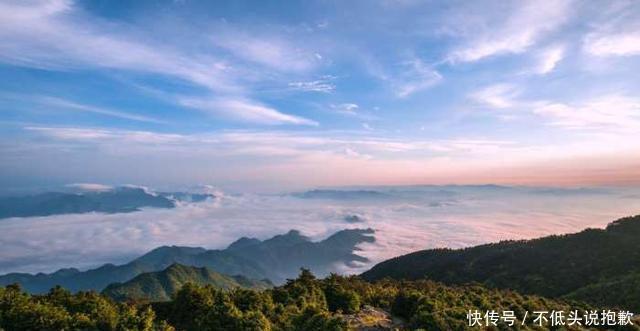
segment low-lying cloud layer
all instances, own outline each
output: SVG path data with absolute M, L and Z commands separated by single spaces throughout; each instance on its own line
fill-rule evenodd
M 332 199 L 330 193 L 318 198 L 305 198 L 300 195 L 222 195 L 215 201 L 181 205 L 174 209 L 150 209 L 128 214 L 88 214 L 6 219 L 0 222 L 0 273 L 16 272 L 47 272 L 64 267 L 88 268 L 108 262 L 121 263 L 160 245 L 178 245 L 222 248 L 242 236 L 265 238 L 296 228 L 314 239 L 320 239 L 344 228 L 372 228 L 376 230 L 376 242 L 361 245 L 362 255 L 371 259 L 371 263 L 354 268 L 343 266 L 344 272 L 359 272 L 384 259 L 421 249 L 437 247 L 462 247 L 505 239 L 531 238 L 549 234 L 575 232 L 588 227 L 600 227 L 619 217 L 638 213 L 640 209 L 640 194 L 632 189 L 580 190 L 534 189 L 526 188 L 445 186 L 441 187 L 403 187 L 367 188 L 362 199 Z M 348 222 L 351 215 L 358 215 L 358 222 Z M 373 190 L 384 194 L 372 195 Z

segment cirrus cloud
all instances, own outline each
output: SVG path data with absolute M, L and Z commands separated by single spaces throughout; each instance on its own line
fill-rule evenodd
M 463 62 L 472 62 L 496 55 L 523 53 L 545 36 L 557 29 L 568 20 L 571 12 L 572 1 L 565 0 L 546 1 L 544 6 L 540 6 L 540 2 L 534 1 L 519 2 L 517 7 L 510 13 L 506 19 L 497 19 L 490 21 L 493 17 L 487 14 L 487 20 L 478 25 L 479 30 L 472 30 L 471 37 L 464 43 L 449 54 L 447 60 L 452 63 Z

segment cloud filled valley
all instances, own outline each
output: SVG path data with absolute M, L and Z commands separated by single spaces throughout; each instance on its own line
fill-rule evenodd
M 321 240 L 342 229 L 371 228 L 375 230 L 375 242 L 360 244 L 358 254 L 369 258 L 370 262 L 355 266 L 337 265 L 334 270 L 345 273 L 360 272 L 385 259 L 421 249 L 437 247 L 463 247 L 506 239 L 522 239 L 554 234 L 575 232 L 588 227 L 601 227 L 619 217 L 636 214 L 640 208 L 640 196 L 635 189 L 564 189 L 489 186 L 422 186 L 347 188 L 318 190 L 289 194 L 217 194 L 217 198 L 197 203 L 180 202 L 174 209 L 145 208 L 138 212 L 109 214 L 95 213 L 0 219 L 0 273 L 19 272 L 49 272 L 66 267 L 85 269 L 108 263 L 123 263 L 161 245 L 198 246 L 213 249 L 223 248 L 242 236 L 264 239 L 296 229 L 315 240 Z

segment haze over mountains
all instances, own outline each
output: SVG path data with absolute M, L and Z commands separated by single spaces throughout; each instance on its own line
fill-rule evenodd
M 257 194 L 222 192 L 208 188 L 197 193 L 215 192 L 215 198 L 207 198 L 199 202 L 188 202 L 186 197 L 146 189 L 139 193 L 172 200 L 174 208 L 143 207 L 138 211 L 119 213 L 92 212 L 33 217 L 8 218 L 0 220 L 0 243 L 5 250 L 0 256 L 0 274 L 15 272 L 50 273 L 63 268 L 94 269 L 106 263 L 125 264 L 157 247 L 171 245 L 212 249 L 225 249 L 237 238 L 254 237 L 262 240 L 297 229 L 317 242 L 343 229 L 371 228 L 376 230 L 374 243 L 361 243 L 359 254 L 370 261 L 340 266 L 340 272 L 359 273 L 388 258 L 427 248 L 444 247 L 459 248 L 507 239 L 526 239 L 557 233 L 570 233 L 589 227 L 604 227 L 609 220 L 640 211 L 640 192 L 632 188 L 550 188 L 485 185 L 457 186 L 386 186 L 326 188 L 283 194 Z M 193 201 L 194 194 L 189 191 L 181 191 Z
M 588 229 L 574 234 L 558 235 L 523 241 L 507 241 L 457 250 L 443 249 L 420 251 L 383 262 L 358 277 L 342 277 L 334 275 L 320 281 L 307 271 L 302 271 L 299 277 L 275 288 L 270 281 L 224 275 L 209 267 L 196 267 L 173 263 L 162 270 L 143 273 L 127 281 L 112 283 L 102 291 L 103 295 L 117 301 L 151 307 L 174 324 L 188 323 L 187 330 L 200 330 L 203 324 L 194 327 L 192 320 L 199 320 L 205 313 L 189 311 L 202 305 L 214 310 L 228 311 L 229 307 L 262 307 L 272 319 L 285 311 L 301 312 L 297 309 L 284 310 L 273 304 L 317 304 L 328 313 L 325 318 L 345 319 L 358 325 L 357 330 L 368 330 L 376 324 L 367 321 L 377 318 L 370 307 L 361 307 L 364 303 L 389 316 L 404 318 L 395 327 L 412 329 L 467 330 L 464 312 L 475 309 L 513 310 L 519 320 L 524 322 L 529 311 L 576 311 L 580 314 L 595 311 L 629 312 L 640 309 L 639 275 L 640 255 L 640 216 L 621 219 L 609 224 L 606 229 Z M 294 250 L 309 246 L 310 241 L 294 231 L 265 241 L 249 238 L 241 238 L 225 249 L 232 252 L 248 250 L 244 254 L 264 253 L 259 258 L 270 257 L 269 265 L 287 249 Z M 17 287 L 0 288 L 0 297 L 21 296 L 18 303 L 9 302 L 8 307 L 18 307 L 18 311 L 2 308 L 21 317 L 1 320 L 6 325 L 31 318 L 33 309 L 26 300 L 67 307 L 54 300 L 105 300 L 95 294 L 81 294 L 75 298 L 61 289 L 56 289 L 43 296 L 29 297 L 17 293 Z M 199 248 L 161 247 L 138 259 L 150 263 L 163 263 L 181 256 L 191 257 L 193 262 L 209 251 Z M 370 230 L 342 231 L 315 246 L 339 246 L 358 235 L 371 234 Z M 638 316 L 628 315 L 630 325 L 619 330 L 637 330 Z M 233 323 L 216 315 L 213 320 L 219 323 Z M 596 324 L 595 329 L 611 329 L 608 324 Z M 229 291 L 236 288 L 254 289 L 262 292 L 246 291 Z M 531 321 L 521 329 L 537 329 Z M 311 260 L 318 257 L 317 252 L 304 257 Z M 380 330 L 395 329 L 377 325 Z M 365 313 L 353 317 L 361 308 Z M 309 326 L 296 328 L 307 331 Z M 350 329 L 346 325 L 336 330 Z M 317 330 L 330 329 L 325 325 Z M 179 318 L 170 314 L 181 314 Z
M 179 201 L 192 202 L 199 202 L 216 197 L 211 194 L 188 193 L 182 192 L 163 192 L 155 193 L 141 187 L 126 187 L 121 187 L 102 189 L 94 191 L 86 191 L 77 193 L 55 192 L 50 192 L 24 196 L 0 198 L 0 218 L 43 216 L 66 214 L 73 214 L 93 212 L 106 213 L 124 213 L 138 211 L 142 208 L 174 208 Z
M 110 284 L 126 282 L 143 273 L 161 271 L 176 263 L 188 266 L 206 267 L 216 272 L 228 275 L 240 275 L 252 279 L 267 279 L 276 283 L 281 283 L 288 278 L 295 277 L 301 267 L 309 268 L 319 275 L 326 275 L 337 270 L 339 265 L 368 262 L 367 259 L 354 253 L 358 244 L 375 241 L 372 235 L 374 231 L 370 229 L 342 230 L 321 241 L 315 243 L 296 230 L 263 241 L 253 238 L 241 238 L 222 250 L 209 250 L 197 247 L 164 246 L 155 249 L 123 265 L 106 264 L 98 268 L 83 271 L 73 268 L 62 269 L 50 274 L 36 274 L 14 273 L 0 276 L 0 285 L 18 283 L 26 290 L 33 293 L 42 293 L 59 284 L 72 291 L 89 290 L 101 291 Z
M 357 311 L 359 299 L 405 318 L 411 326 L 444 329 L 464 322 L 459 313 L 442 313 L 496 301 L 521 310 L 554 307 L 598 307 L 639 310 L 640 256 L 640 217 L 619 220 L 602 229 L 590 229 L 571 235 L 557 235 L 530 240 L 511 240 L 477 246 L 488 241 L 525 238 L 552 233 L 567 233 L 604 224 L 603 215 L 640 207 L 637 192 L 632 189 L 574 189 L 511 187 L 493 185 L 450 186 L 376 187 L 310 190 L 306 192 L 275 195 L 222 194 L 214 196 L 200 196 L 187 193 L 160 193 L 134 188 L 88 193 L 89 201 L 119 201 L 111 206 L 131 206 L 164 199 L 173 203 L 171 208 L 141 207 L 137 210 L 125 208 L 115 212 L 81 212 L 39 217 L 15 217 L 0 221 L 0 241 L 13 249 L 9 268 L 30 263 L 29 258 L 21 258 L 20 253 L 30 253 L 29 238 L 37 238 L 54 250 L 73 242 L 60 254 L 37 250 L 39 259 L 62 257 L 68 260 L 80 252 L 94 264 L 99 260 L 91 249 L 135 253 L 136 247 L 155 246 L 134 258 L 82 269 L 74 261 L 52 273 L 9 273 L 0 277 L 0 288 L 16 283 L 29 293 L 50 293 L 31 299 L 66 297 L 63 290 L 48 291 L 58 285 L 73 292 L 95 290 L 104 295 L 90 294 L 105 301 L 107 297 L 122 302 L 155 302 L 152 306 L 161 315 L 169 313 L 163 308 L 184 299 L 185 291 L 211 291 L 219 298 L 247 295 L 247 303 L 252 303 L 260 297 L 273 295 L 272 300 L 315 300 L 317 290 L 325 294 L 327 309 L 336 313 L 336 299 Z M 331 272 L 351 274 L 367 270 L 374 263 L 380 263 L 359 277 L 329 277 L 319 283 L 308 273 L 294 282 L 285 281 L 298 275 L 301 267 L 310 269 L 317 277 L 327 277 Z M 411 252 L 413 248 L 450 247 L 421 251 L 384 261 L 401 253 Z M 210 249 L 212 243 L 226 243 L 223 249 Z M 376 282 L 387 277 L 415 282 L 388 281 Z M 6 287 L 3 293 L 11 295 L 16 287 Z M 235 288 L 267 290 L 261 293 L 241 290 Z M 430 280 L 441 281 L 447 285 L 435 284 Z M 226 241 L 231 235 L 238 239 Z

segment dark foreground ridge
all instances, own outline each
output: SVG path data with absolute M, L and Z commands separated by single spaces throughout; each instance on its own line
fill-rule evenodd
M 516 241 L 507 241 L 457 250 L 447 249 L 435 249 L 419 251 L 382 262 L 360 276 L 370 281 L 386 278 L 414 280 L 419 279 L 429 279 L 450 284 L 459 284 L 478 282 L 491 287 L 514 290 L 522 293 L 535 294 L 551 297 L 561 297 L 575 299 L 599 305 L 622 307 L 640 312 L 640 215 L 621 219 L 610 224 L 604 229 L 588 229 L 578 233 L 565 235 L 555 235 L 532 240 Z
M 524 326 L 517 326 L 521 330 L 549 330 L 548 322 L 540 328 L 524 315 L 536 311 L 585 311 L 599 308 L 577 302 L 523 295 L 510 291 L 491 289 L 478 285 L 448 286 L 430 281 L 403 282 L 390 280 L 370 283 L 358 278 L 332 275 L 322 280 L 316 279 L 308 270 L 303 270 L 297 279 L 288 281 L 282 286 L 259 291 L 240 288 L 221 289 L 211 285 L 203 287 L 189 282 L 182 286 L 169 301 L 116 303 L 106 296 L 91 292 L 71 293 L 61 288 L 54 288 L 46 295 L 28 295 L 15 286 L 0 288 L 0 329 L 15 331 L 38 330 L 79 330 L 212 331 L 216 330 L 243 331 L 314 331 L 379 330 L 482 330 L 479 326 L 469 327 L 466 315 L 469 310 L 513 311 L 518 323 L 526 319 Z M 510 330 L 504 320 L 498 319 L 495 330 Z M 637 326 L 613 327 L 617 330 L 640 330 Z M 586 330 L 581 327 L 567 326 L 561 330 Z M 595 326 L 590 330 L 605 330 L 611 327 Z

